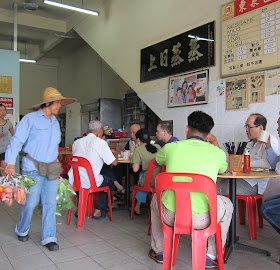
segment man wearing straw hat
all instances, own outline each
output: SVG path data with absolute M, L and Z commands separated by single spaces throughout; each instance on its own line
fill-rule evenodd
M 27 195 L 25 205 L 21 206 L 20 219 L 16 226 L 15 231 L 18 236 L 18 240 L 24 242 L 29 240 L 28 234 L 34 209 L 41 200 L 42 208 L 42 221 L 41 244 L 47 247 L 51 252 L 59 249 L 56 237 L 56 220 L 55 216 L 56 208 L 56 199 L 58 183 L 58 177 L 60 173 L 60 165 L 57 161 L 58 151 L 58 146 L 61 139 L 61 135 L 59 123 L 55 116 L 58 113 L 61 106 L 65 106 L 77 101 L 75 98 L 69 98 L 63 97 L 57 89 L 48 86 L 43 93 L 42 102 L 35 105 L 31 108 L 35 112 L 32 112 L 23 117 L 16 127 L 15 135 L 11 139 L 6 151 L 5 161 L 7 165 L 5 169 L 6 174 L 14 175 L 16 158 L 22 147 L 25 154 L 22 160 L 22 174 L 27 175 L 37 182 L 34 186 L 30 187 L 31 194 Z

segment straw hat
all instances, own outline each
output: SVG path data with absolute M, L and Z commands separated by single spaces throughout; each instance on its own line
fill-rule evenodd
M 77 101 L 77 99 L 73 98 L 71 98 L 63 97 L 60 92 L 56 89 L 52 87 L 47 87 L 44 92 L 42 98 L 43 101 L 42 102 L 31 107 L 30 109 L 36 111 L 34 110 L 38 110 L 42 104 L 61 100 L 62 107 L 68 105 Z

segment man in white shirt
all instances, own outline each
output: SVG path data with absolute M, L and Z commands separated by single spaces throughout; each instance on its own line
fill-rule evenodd
M 72 147 L 74 156 L 78 156 L 86 158 L 91 164 L 97 187 L 109 186 L 111 192 L 115 189 L 114 180 L 105 175 L 101 175 L 100 172 L 105 162 L 108 165 L 117 165 L 117 160 L 111 151 L 106 141 L 101 139 L 103 132 L 103 126 L 101 122 L 96 120 L 94 120 L 89 123 L 89 134 L 82 138 L 75 141 Z M 98 219 L 107 216 L 102 212 L 106 210 L 108 201 L 106 193 L 100 192 L 98 204 L 94 213 L 92 217 Z M 90 188 L 90 182 L 88 178 L 88 174 L 84 168 L 79 168 L 81 181 L 81 184 L 84 189 Z M 73 172 L 72 167 L 68 173 L 69 178 L 69 182 L 72 186 L 74 180 L 73 177 Z
M 254 113 L 249 116 L 244 126 L 246 130 L 247 136 L 250 140 L 246 147 L 250 153 L 251 167 L 260 168 L 269 168 L 267 169 L 275 168 L 272 163 L 271 165 L 267 158 L 268 144 L 265 144 L 258 141 L 258 138 L 261 130 L 265 130 L 267 122 L 266 118 L 262 114 Z M 237 182 L 237 195 L 243 195 L 247 196 L 252 195 L 263 194 L 266 188 L 269 178 L 263 179 L 239 179 Z M 217 186 L 219 194 L 228 194 L 228 179 L 224 180 L 220 180 Z M 279 143 L 275 136 L 270 135 L 270 144 L 271 148 L 276 155 L 279 155 Z

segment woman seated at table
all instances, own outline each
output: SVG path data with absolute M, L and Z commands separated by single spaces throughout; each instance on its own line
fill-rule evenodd
M 151 144 L 151 139 L 148 131 L 144 129 L 140 129 L 140 130 L 136 132 L 135 137 L 136 135 L 136 148 L 133 154 L 131 163 L 133 164 L 132 167 L 134 172 L 137 172 L 142 165 L 142 171 L 140 172 L 138 184 L 144 186 L 146 175 L 150 161 L 156 156 L 157 152 L 161 149 L 160 145 L 156 144 Z M 135 214 L 138 215 L 140 214 L 140 207 L 141 203 L 145 203 L 148 192 L 138 191 L 136 195 L 137 202 L 135 206 Z M 150 185 L 155 188 L 155 178 L 156 174 L 160 173 L 161 168 L 159 167 L 154 169 Z

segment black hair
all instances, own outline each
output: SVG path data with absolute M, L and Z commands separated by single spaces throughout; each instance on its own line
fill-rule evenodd
M 54 102 L 54 101 L 47 103 L 43 103 L 40 107 L 40 109 L 44 109 L 43 108 L 51 106 Z
M 145 146 L 148 152 L 152 153 L 156 153 L 158 149 L 154 146 L 151 144 L 150 143 L 151 140 L 148 130 L 144 129 L 141 129 L 136 132 L 135 137 L 141 141 L 141 142 L 146 143 L 146 146 Z
M 4 107 L 6 111 L 6 106 L 1 103 L 0 102 L 0 107 Z
M 257 113 L 254 113 L 249 116 L 256 116 L 256 118 L 254 122 L 254 125 L 257 126 L 263 126 L 264 131 L 266 128 L 267 123 L 267 119 L 261 114 Z
M 180 87 L 178 87 L 177 90 L 177 92 L 183 89 Z
M 173 129 L 172 124 L 168 121 L 163 121 L 159 123 L 161 129 L 166 131 L 167 133 L 172 135 L 172 131 Z
M 213 121 L 212 117 L 205 113 L 201 111 L 195 111 L 189 115 L 188 118 L 188 126 L 192 129 L 204 134 L 208 134 L 210 132 L 214 125 L 214 121 Z
M 183 87 L 183 85 L 186 84 L 188 86 L 187 80 L 186 82 L 185 80 L 182 84 L 182 89 Z

